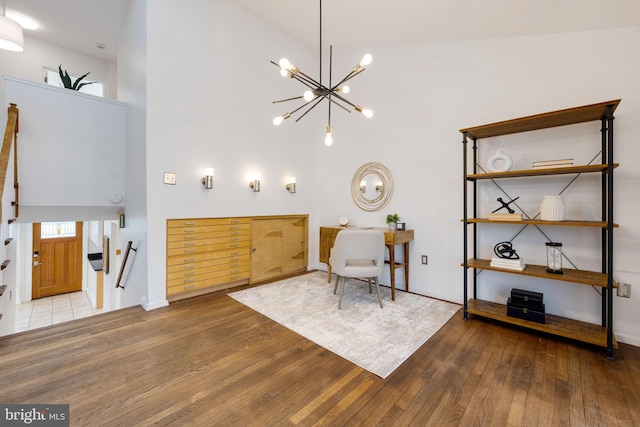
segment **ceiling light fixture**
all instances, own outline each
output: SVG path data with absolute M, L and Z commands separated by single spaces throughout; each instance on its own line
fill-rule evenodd
M 332 103 L 350 113 L 349 106 L 355 111 L 361 113 L 367 118 L 373 117 L 373 111 L 353 103 L 346 99 L 343 95 L 349 93 L 349 87 L 345 83 L 365 70 L 365 66 L 372 62 L 371 54 L 366 54 L 358 64 L 341 80 L 336 85 L 332 85 L 332 46 L 330 46 L 329 65 L 329 83 L 326 87 L 322 82 L 322 0 L 320 0 L 320 37 L 319 60 L 319 82 L 304 73 L 297 67 L 289 62 L 286 58 L 282 58 L 278 63 L 271 61 L 271 63 L 279 67 L 281 75 L 298 81 L 308 88 L 302 96 L 295 97 L 274 101 L 273 104 L 289 101 L 303 99 L 305 103 L 293 110 L 273 119 L 273 124 L 278 126 L 297 112 L 308 106 L 306 110 L 295 120 L 297 122 L 311 110 L 324 100 L 328 99 L 328 121 L 326 129 L 325 143 L 328 147 L 333 144 L 331 121 L 331 109 Z
M 37 22 L 31 18 L 27 16 L 11 11 L 6 12 L 7 17 L 17 22 L 21 25 L 23 29 L 30 30 L 37 30 L 39 26 Z
M 0 48 L 11 51 L 20 52 L 24 50 L 24 45 L 23 30 L 19 23 L 7 17 L 5 13 L 5 0 L 2 0 L 2 16 L 0 16 Z

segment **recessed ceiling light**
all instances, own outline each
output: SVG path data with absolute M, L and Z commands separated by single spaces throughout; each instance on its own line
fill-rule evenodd
M 24 29 L 31 30 L 36 30 L 38 27 L 38 23 L 31 18 L 21 14 L 11 11 L 6 12 L 6 17 L 7 17 L 19 23 Z

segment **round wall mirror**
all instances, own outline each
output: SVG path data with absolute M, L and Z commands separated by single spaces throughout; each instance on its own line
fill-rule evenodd
M 371 162 L 363 165 L 356 171 L 352 179 L 351 190 L 352 198 L 357 206 L 366 211 L 377 211 L 384 207 L 390 200 L 393 192 L 393 180 L 390 171 L 382 164 L 375 162 Z

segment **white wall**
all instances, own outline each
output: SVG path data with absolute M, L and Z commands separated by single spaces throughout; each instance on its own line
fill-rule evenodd
M 640 174 L 632 163 L 640 152 L 632 137 L 640 125 L 640 98 L 636 75 L 640 60 L 632 53 L 640 44 L 640 27 L 630 29 L 399 47 L 371 50 L 375 60 L 363 76 L 353 80 L 351 94 L 376 111 L 375 117 L 365 125 L 350 117 L 332 119 L 337 142 L 329 149 L 317 147 L 318 192 L 316 213 L 320 224 L 335 224 L 337 218 L 346 214 L 354 225 L 383 226 L 386 213 L 398 212 L 416 235 L 411 247 L 410 290 L 443 299 L 462 302 L 462 185 L 462 136 L 458 129 L 542 112 L 622 98 L 615 120 L 615 160 L 622 164 L 615 174 L 615 221 L 621 225 L 615 232 L 614 278 L 634 284 L 640 282 L 638 266 L 640 227 L 632 218 L 640 207 L 636 192 Z M 497 139 L 483 143 L 483 162 L 501 146 L 522 166 L 533 159 L 572 157 L 585 163 L 598 152 L 600 142 L 597 123 Z M 517 286 L 544 291 L 548 312 L 599 323 L 600 297 L 592 288 L 581 285 L 553 283 L 485 272 L 480 275 L 481 283 L 497 282 L 497 286 L 483 286 L 481 297 L 504 303 L 510 289 Z M 379 213 L 362 212 L 351 202 L 348 190 L 351 178 L 358 166 L 368 161 L 380 161 L 392 171 L 395 183 L 394 195 L 389 205 Z M 633 308 L 640 296 L 632 292 L 632 299 L 614 298 L 614 330 L 621 341 L 640 344 L 640 315 Z M 599 230 L 571 230 L 584 238 L 571 240 L 563 229 L 558 238 L 566 240 L 565 250 L 584 266 L 598 256 Z M 521 180 L 506 183 L 514 197 L 520 195 L 527 209 L 538 209 L 543 194 L 559 191 L 564 180 L 549 187 Z M 586 210 L 600 211 L 588 194 L 593 185 L 586 176 L 566 201 L 577 215 Z M 544 245 L 534 231 L 529 237 L 521 236 L 513 242 L 519 253 L 532 262 L 544 260 Z M 512 237 L 513 230 L 485 227 L 481 246 L 486 254 L 498 242 Z M 333 64 L 349 63 L 362 52 L 343 52 L 338 51 Z M 420 265 L 421 254 L 429 255 L 429 265 Z M 484 211 L 496 204 L 494 192 Z
M 53 207 L 63 208 L 66 220 L 81 219 L 86 210 L 81 213 L 74 212 L 73 207 L 92 207 L 99 211 L 94 218 L 106 217 L 117 218 L 117 212 L 124 206 L 125 114 L 125 105 L 118 102 L 61 88 L 5 76 L 6 96 L 20 107 L 19 157 L 19 170 L 21 222 L 56 220 Z
M 634 76 L 639 60 L 631 53 L 640 40 L 640 28 L 373 49 L 374 63 L 352 82 L 349 98 L 376 111 L 371 121 L 333 109 L 334 144 L 330 149 L 322 145 L 327 107 L 317 109 L 301 121 L 274 128 L 269 119 L 286 111 L 282 106 L 272 106 L 271 101 L 302 93 L 296 82 L 277 77 L 277 69 L 267 61 L 286 56 L 309 74 L 316 75 L 317 57 L 230 3 L 194 1 L 177 10 L 168 1 L 155 1 L 148 6 L 148 76 L 147 154 L 149 302 L 164 300 L 167 218 L 310 213 L 310 267 L 326 268 L 318 262 L 318 225 L 335 224 L 340 216 L 348 216 L 354 226 L 383 226 L 386 213 L 398 212 L 417 237 L 411 245 L 410 291 L 457 302 L 462 302 L 462 201 L 461 128 L 543 112 L 618 98 L 623 100 L 616 114 L 616 160 L 633 159 L 638 153 L 630 135 L 637 129 L 640 101 Z M 502 275 L 499 279 L 483 272 L 484 287 L 482 297 L 503 302 L 513 286 L 544 290 L 548 312 L 598 322 L 601 298 L 589 287 L 567 284 L 561 286 Z M 632 190 L 639 174 L 626 165 L 616 175 L 616 221 L 622 225 L 615 235 L 615 279 L 638 283 L 638 270 L 631 262 L 638 254 L 638 225 L 629 219 L 639 206 Z M 361 164 L 374 160 L 390 168 L 396 185 L 391 203 L 378 213 L 361 212 L 353 203 L 349 191 L 352 175 Z M 639 296 L 633 292 L 634 299 L 615 298 L 614 330 L 620 340 L 640 345 L 639 316 L 630 308 Z M 576 158 L 591 157 L 594 147 L 583 148 L 584 140 L 599 142 L 599 134 L 581 129 L 557 135 L 546 133 L 543 138 L 562 138 L 562 147 Z M 334 77 L 346 74 L 365 51 L 344 51 L 334 45 Z M 577 251 L 580 263 L 589 263 L 599 254 L 593 237 L 574 239 L 561 233 L 569 246 L 586 243 L 595 247 Z M 216 167 L 215 189 L 206 191 L 199 182 L 205 167 Z M 248 191 L 248 174 L 254 170 L 263 173 L 263 189 L 259 194 Z M 298 193 L 292 197 L 283 190 L 284 182 L 289 173 L 298 176 Z M 525 258 L 539 258 L 538 245 L 520 237 Z M 576 206 L 590 202 L 588 179 L 584 190 L 571 190 Z M 483 248 L 491 248 L 505 231 L 484 232 Z M 176 186 L 162 185 L 162 172 L 177 172 Z M 191 29 L 187 32 L 165 33 L 169 21 Z M 516 155 L 520 162 L 543 148 L 537 145 Z M 487 144 L 489 154 L 512 141 L 504 139 Z M 540 144 L 540 135 L 531 134 L 518 147 Z M 543 195 L 533 195 L 526 205 L 535 208 Z M 429 266 L 420 265 L 421 254 L 429 255 Z M 546 151 L 557 145 L 554 140 L 543 145 Z M 526 183 L 514 193 L 529 191 Z
M 147 184 L 146 173 L 147 139 L 147 28 L 146 21 L 147 9 L 145 0 L 132 0 L 129 5 L 120 34 L 118 60 L 118 98 L 128 104 L 126 126 L 126 173 L 125 196 L 127 201 L 125 212 L 125 228 L 121 229 L 119 246 L 122 252 L 117 259 L 122 260 L 127 243 L 131 240 L 136 251 L 127 261 L 127 274 L 120 285 L 126 289 L 118 288 L 106 303 L 116 306 L 128 306 L 142 304 L 147 310 L 166 304 L 160 300 L 148 304 L 148 296 L 149 281 L 147 272 L 148 264 L 147 227 Z M 114 286 L 119 272 L 115 272 L 111 277 L 112 283 L 108 286 Z M 157 146 L 152 147 L 157 150 Z
M 325 128 L 312 116 L 298 123 L 288 123 L 281 128 L 275 128 L 270 121 L 274 116 L 282 114 L 282 106 L 274 107 L 271 101 L 301 94 L 302 85 L 281 78 L 276 67 L 269 63 L 286 55 L 305 68 L 317 68 L 317 61 L 302 47 L 248 14 L 232 2 L 197 0 L 186 2 L 176 9 L 175 3 L 164 0 L 148 2 L 147 101 L 147 183 L 148 241 L 140 243 L 149 253 L 149 305 L 159 304 L 166 298 L 166 218 L 178 218 L 310 213 L 310 258 L 316 258 L 317 224 L 314 217 L 316 168 L 314 157 L 315 133 L 322 134 Z M 206 167 L 215 167 L 215 181 L 213 190 L 205 190 L 200 181 Z M 249 189 L 249 176 L 254 171 L 262 174 L 262 191 L 256 194 Z M 289 175 L 297 177 L 297 194 L 290 194 L 284 188 Z M 163 172 L 174 172 L 177 176 L 176 185 L 163 185 Z M 166 27 L 190 29 L 188 31 L 166 31 Z

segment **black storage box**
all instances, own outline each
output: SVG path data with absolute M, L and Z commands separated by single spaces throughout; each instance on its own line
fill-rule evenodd
M 525 307 L 512 303 L 512 299 L 513 298 L 509 297 L 507 303 L 507 315 L 509 316 L 518 318 L 535 322 L 545 324 L 545 310 L 543 303 L 540 310 Z
M 517 289 L 511 289 L 511 296 L 510 300 L 512 305 L 532 309 L 538 311 L 544 312 L 543 295 L 542 293 L 525 290 Z

